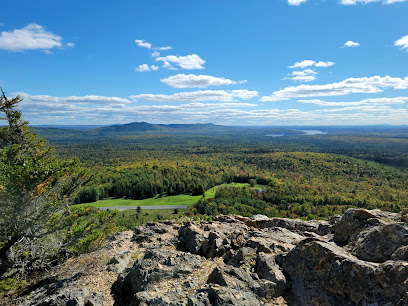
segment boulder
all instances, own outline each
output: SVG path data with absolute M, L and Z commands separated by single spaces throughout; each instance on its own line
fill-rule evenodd
M 275 256 L 270 254 L 259 253 L 256 258 L 255 267 L 255 271 L 260 278 L 270 281 L 274 284 L 274 292 L 273 296 L 277 297 L 283 294 L 285 290 L 288 286 L 286 279 L 281 269 L 275 260 Z
M 120 253 L 116 256 L 112 257 L 108 263 L 107 269 L 108 271 L 112 271 L 116 273 L 120 273 L 130 264 L 131 260 L 131 252 L 127 251 L 125 251 Z
M 381 263 L 391 259 L 394 253 L 400 248 L 408 245 L 408 226 L 403 223 L 392 223 L 390 224 L 380 225 L 368 228 L 359 232 L 355 239 L 351 244 L 352 248 L 352 254 L 363 260 Z M 394 258 L 398 257 L 398 254 L 402 255 L 402 250 L 396 254 Z
M 292 291 L 301 305 L 406 305 L 408 301 L 408 263 L 402 262 L 388 261 L 382 264 L 371 263 L 359 259 L 353 256 L 340 247 L 332 243 L 311 239 L 306 239 L 300 243 L 282 259 L 282 267 L 284 271 L 290 278 Z

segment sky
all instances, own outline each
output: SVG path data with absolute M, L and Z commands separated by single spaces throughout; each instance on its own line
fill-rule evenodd
M 3 3 L 0 18 L 0 85 L 9 97 L 20 96 L 23 100 L 20 105 L 24 118 L 34 125 L 106 125 L 145 121 L 151 123 L 210 123 L 226 125 L 335 125 L 408 124 L 408 0 L 244 0 L 170 1 L 166 0 L 114 1 L 13 0 Z

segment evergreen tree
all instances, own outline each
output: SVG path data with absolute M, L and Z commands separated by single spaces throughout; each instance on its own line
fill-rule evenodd
M 0 110 L 6 116 L 0 119 L 7 120 L 8 125 L 0 128 L 0 256 L 0 276 L 7 268 L 7 252 L 13 245 L 26 239 L 31 240 L 41 237 L 47 233 L 47 223 L 52 214 L 63 211 L 68 205 L 79 189 L 89 178 L 88 172 L 81 167 L 78 159 L 63 161 L 52 154 L 53 149 L 48 143 L 30 130 L 28 123 L 22 119 L 21 111 L 15 109 L 22 100 L 19 96 L 11 99 L 7 98 L 5 94 L 1 89 Z

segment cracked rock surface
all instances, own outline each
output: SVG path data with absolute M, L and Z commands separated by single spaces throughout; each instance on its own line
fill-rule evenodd
M 408 305 L 408 219 L 406 213 L 396 214 L 376 210 L 350 209 L 342 216 L 335 216 L 329 221 L 308 221 L 273 218 L 258 215 L 251 218 L 236 216 L 217 216 L 210 222 L 188 222 L 164 221 L 137 227 L 133 233 L 129 232 L 119 234 L 102 249 L 90 256 L 107 258 L 99 264 L 85 268 L 68 278 L 69 269 L 65 267 L 64 273 L 56 273 L 47 284 L 34 286 L 32 290 L 14 300 L 14 305 L 328 305 Z M 91 282 L 91 275 L 101 275 L 98 282 Z

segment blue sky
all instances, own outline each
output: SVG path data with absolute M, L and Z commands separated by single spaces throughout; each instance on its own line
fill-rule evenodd
M 109 124 L 142 121 L 153 123 L 194 123 L 209 122 L 228 125 L 313 125 L 408 124 L 408 0 L 291 0 L 245 1 L 241 0 L 175 1 L 154 0 L 144 1 L 48 1 L 16 0 L 3 3 L 0 21 L 0 84 L 10 97 L 18 94 L 24 99 L 21 105 L 24 117 L 33 124 Z

